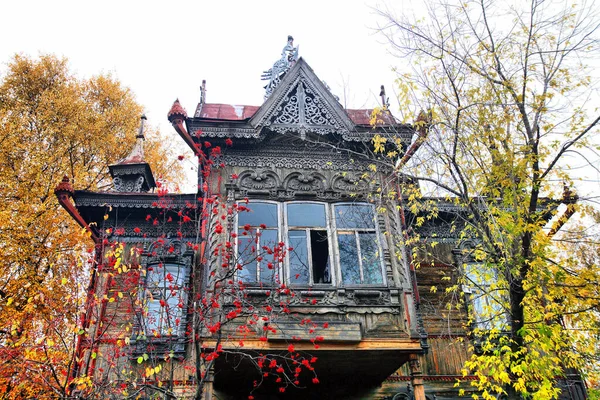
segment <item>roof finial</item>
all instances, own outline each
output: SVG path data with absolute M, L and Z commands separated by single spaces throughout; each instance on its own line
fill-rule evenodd
M 202 105 L 206 103 L 206 80 L 202 80 L 202 84 L 200 88 L 200 102 L 198 103 L 202 104 Z
M 144 143 L 145 139 L 144 134 L 144 123 L 147 119 L 145 115 L 140 116 L 141 123 L 138 132 L 136 136 L 136 142 L 132 150 L 128 156 L 121 160 L 118 164 L 123 164 L 144 163 Z
M 384 85 L 381 85 L 381 87 L 380 94 L 382 102 L 382 106 L 384 109 L 388 109 L 389 107 L 389 97 L 386 97 L 386 94 Z
M 299 46 L 295 47 L 293 45 L 294 38 L 290 35 L 288 35 L 288 40 L 286 46 L 282 49 L 281 58 L 273 64 L 273 67 L 263 73 L 260 80 L 269 80 L 269 83 L 265 87 L 266 91 L 265 95 L 265 99 L 267 99 L 281 80 L 282 76 L 286 72 L 295 64 L 298 59 Z
M 145 139 L 143 131 L 144 131 L 144 123 L 147 119 L 148 118 L 144 115 L 146 114 L 142 114 L 141 118 L 140 116 L 141 121 L 140 126 L 138 133 L 136 137 L 138 139 Z
M 187 114 L 185 110 L 181 105 L 178 99 L 176 99 L 171 108 L 167 116 L 169 121 L 172 123 L 177 120 L 183 120 L 187 119 Z

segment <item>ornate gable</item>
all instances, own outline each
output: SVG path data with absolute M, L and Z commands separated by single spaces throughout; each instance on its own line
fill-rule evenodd
M 298 132 L 301 138 L 305 138 L 306 134 L 310 132 L 322 135 L 333 133 L 344 135 L 353 130 L 354 125 L 346 112 L 324 84 L 301 57 L 296 63 L 286 74 L 265 103 L 259 109 L 250 121 L 251 125 L 258 129 L 265 127 L 280 133 Z

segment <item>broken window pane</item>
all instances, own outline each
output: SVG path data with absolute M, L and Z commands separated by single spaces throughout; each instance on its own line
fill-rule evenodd
M 329 267 L 329 246 L 327 234 L 327 231 L 321 230 L 311 230 L 310 233 L 311 238 L 312 268 L 313 282 L 316 284 L 327 284 L 331 283 L 331 277 Z

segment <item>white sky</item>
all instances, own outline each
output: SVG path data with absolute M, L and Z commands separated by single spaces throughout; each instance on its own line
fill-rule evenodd
M 71 68 L 79 77 L 87 77 L 102 72 L 110 72 L 135 93 L 138 102 L 145 106 L 149 123 L 160 127 L 163 132 L 174 131 L 165 117 L 176 97 L 192 115 L 199 98 L 199 86 L 203 79 L 207 79 L 207 102 L 218 103 L 261 105 L 264 92 L 260 75 L 278 59 L 290 33 L 295 37 L 294 44 L 300 46 L 299 53 L 342 101 L 344 82 L 349 95 L 346 101 L 349 108 L 373 107 L 379 103 L 379 86 L 384 83 L 391 96 L 394 76 L 390 69 L 401 61 L 388 54 L 382 38 L 375 34 L 376 18 L 371 8 L 377 5 L 376 1 L 351 0 L 341 1 L 309 0 L 293 1 L 250 1 L 246 0 L 210 1 L 119 1 L 109 0 L 100 2 L 76 1 L 41 1 L 21 0 L 2 3 L 0 23 L 0 59 L 2 69 L 13 54 L 18 53 L 35 56 L 41 53 L 51 53 L 69 58 Z
M 348 108 L 370 108 L 379 104 L 379 87 L 383 83 L 392 102 L 392 111 L 398 116 L 393 93 L 395 76 L 391 67 L 403 69 L 405 61 L 389 54 L 383 37 L 374 30 L 378 20 L 373 9 L 387 0 L 287 0 L 169 1 L 106 0 L 99 2 L 77 0 L 61 1 L 5 0 L 0 6 L 0 72 L 15 52 L 35 56 L 41 53 L 51 53 L 69 58 L 71 70 L 82 78 L 103 72 L 112 74 L 133 91 L 138 102 L 144 106 L 150 124 L 158 127 L 172 144 L 182 144 L 165 117 L 176 97 L 192 115 L 199 99 L 199 86 L 203 79 L 207 79 L 207 102 L 258 105 L 262 104 L 264 91 L 260 75 L 278 59 L 289 34 L 293 35 L 300 54 Z M 389 2 L 397 14 L 411 12 L 409 3 L 423 3 L 415 0 Z M 596 173 L 591 171 L 592 180 L 596 181 Z

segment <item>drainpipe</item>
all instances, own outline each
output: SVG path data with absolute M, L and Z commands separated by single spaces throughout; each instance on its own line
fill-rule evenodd
M 200 157 L 202 152 L 200 150 L 192 137 L 186 129 L 183 122 L 187 119 L 187 113 L 180 103 L 178 98 L 173 104 L 167 116 L 172 125 L 177 132 L 182 138 L 185 142 L 192 150 L 196 156 Z
M 420 112 L 415 124 L 418 135 L 416 139 L 407 150 L 402 158 L 397 161 L 395 167 L 395 174 L 399 177 L 400 171 L 412 157 L 425 141 L 431 124 L 431 113 Z M 421 340 L 421 346 L 426 353 L 428 348 L 427 339 L 427 335 L 424 329 L 422 320 L 420 316 L 420 297 L 417 284 L 416 273 L 410 253 L 406 254 L 410 270 L 410 275 L 415 305 L 417 313 L 416 318 L 417 329 Z M 409 365 L 411 380 L 414 390 L 414 398 L 417 400 L 426 400 L 422 374 L 422 368 L 417 354 L 410 354 Z M 399 211 L 403 236 L 405 240 L 408 240 L 407 226 L 403 203 L 401 185 L 402 184 L 398 184 L 398 191 Z
M 74 195 L 74 191 L 68 177 L 64 176 L 61 182 L 57 186 L 54 191 L 59 203 L 80 226 L 90 233 L 92 239 L 95 245 L 95 253 L 94 260 L 96 267 L 101 257 L 101 241 L 96 230 L 89 226 L 89 225 L 79 213 L 72 201 Z M 81 325 L 84 330 L 89 327 L 89 320 L 88 315 L 92 298 L 92 294 L 95 290 L 97 282 L 97 271 L 94 266 L 87 290 L 86 306 L 86 310 L 81 317 Z M 82 335 L 78 335 L 75 348 L 75 358 L 72 370 L 70 372 L 70 379 L 76 378 L 80 372 L 82 365 L 82 361 L 76 361 L 81 355 L 83 343 L 82 342 Z M 73 389 L 69 387 L 69 392 Z
M 431 123 L 432 116 L 431 112 L 426 113 L 422 111 L 419 114 L 415 123 L 416 129 L 418 135 L 416 139 L 407 150 L 402 158 L 397 160 L 395 167 L 396 173 L 411 159 L 414 154 L 421 146 L 426 140 L 429 130 Z

